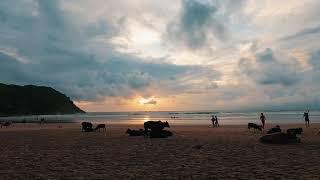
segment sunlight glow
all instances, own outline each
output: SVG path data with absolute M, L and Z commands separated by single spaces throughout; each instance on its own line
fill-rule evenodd
M 157 103 L 157 101 L 152 97 L 148 98 L 140 98 L 138 101 L 140 105 L 156 105 Z

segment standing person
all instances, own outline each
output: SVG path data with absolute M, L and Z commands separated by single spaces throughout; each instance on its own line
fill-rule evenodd
M 265 122 L 266 118 L 264 114 L 262 113 L 261 112 L 260 119 L 262 124 L 263 130 L 265 126 Z
M 211 119 L 213 128 L 215 127 L 215 118 L 213 114 Z
M 303 116 L 305 119 L 306 127 L 309 127 L 309 110 L 307 111 L 305 111 Z
M 218 119 L 216 115 L 215 117 L 215 123 L 216 127 L 219 127 Z

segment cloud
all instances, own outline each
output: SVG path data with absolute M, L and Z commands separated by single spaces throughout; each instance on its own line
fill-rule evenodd
M 154 99 L 148 99 L 144 101 L 143 104 L 146 105 L 156 105 L 157 103 L 158 102 Z
M 108 39 L 114 35 L 114 29 L 119 28 L 106 21 L 86 24 L 79 19 L 69 19 L 75 15 L 72 15 L 62 9 L 60 1 L 33 1 L 35 8 L 22 13 L 15 10 L 8 10 L 2 11 L 2 19 L 13 19 L 10 21 L 3 21 L 3 27 L 0 31 L 11 36 L 0 36 L 0 80 L 5 83 L 24 84 L 35 84 L 51 86 L 65 93 L 75 100 L 80 100 L 93 101 L 107 97 L 129 97 L 138 94 L 151 94 L 150 88 L 158 89 L 159 93 L 177 94 L 184 93 L 189 89 L 193 89 L 198 87 L 186 87 L 193 84 L 189 83 L 189 80 L 209 77 L 213 79 L 218 78 L 219 73 L 207 67 L 198 65 L 177 65 L 164 62 L 161 58 L 149 60 L 137 57 L 131 54 L 126 54 L 116 51 Z M 28 63 L 21 62 L 21 57 L 25 57 L 29 60 Z M 15 53 L 4 53 L 1 49 L 10 50 Z M 21 1 L 16 1 L 6 5 L 13 6 Z M 0 6 L 0 9 L 4 9 L 4 6 Z
M 317 51 L 313 53 L 312 54 L 309 62 L 311 63 L 309 64 L 313 64 L 312 65 L 315 69 L 320 70 L 320 62 L 319 64 L 320 60 L 320 50 Z
M 295 0 L 289 3 L 277 1 L 221 0 L 207 0 L 155 1 L 141 0 L 133 1 L 119 0 L 115 1 L 93 0 L 89 2 L 85 0 L 52 1 L 40 0 L 11 0 L 0 2 L 0 81 L 6 83 L 47 85 L 65 93 L 73 99 L 103 109 L 117 106 L 116 102 L 127 102 L 133 97 L 157 97 L 161 98 L 174 96 L 177 103 L 187 109 L 199 108 L 210 109 L 218 107 L 227 109 L 233 107 L 242 107 L 249 108 L 255 106 L 270 108 L 274 104 L 284 107 L 299 107 L 309 104 L 315 105 L 319 90 L 320 71 L 319 62 L 319 30 L 318 11 L 320 3 L 314 0 L 303 1 Z M 113 106 L 104 105 L 103 102 L 112 102 Z M 159 101 L 157 107 L 164 104 Z M 173 108 L 179 107 L 172 103 Z
M 274 52 L 268 48 L 263 51 L 256 53 L 252 59 L 248 58 L 242 58 L 239 62 L 239 67 L 242 72 L 255 81 L 260 84 L 267 85 L 279 84 L 285 86 L 289 86 L 298 83 L 300 80 L 301 73 L 300 75 L 298 69 L 292 64 L 281 61 L 275 57 Z
M 169 39 L 172 39 L 172 41 L 176 41 L 176 40 L 180 41 L 185 44 L 190 48 L 200 48 L 206 45 L 209 41 L 214 39 L 222 41 L 227 39 L 228 35 L 227 30 L 223 23 L 221 22 L 215 17 L 217 12 L 218 11 L 216 7 L 210 4 L 201 2 L 196 0 L 183 0 L 182 3 L 182 8 L 180 16 L 178 19 L 178 21 L 168 24 L 167 28 Z
M 318 27 L 308 28 L 306 28 L 301 31 L 285 37 L 284 37 L 279 40 L 283 40 L 284 41 L 293 39 L 300 38 L 305 36 L 319 34 L 320 32 L 320 26 L 316 26 Z

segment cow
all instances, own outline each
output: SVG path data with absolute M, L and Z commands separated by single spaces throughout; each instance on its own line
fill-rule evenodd
M 150 138 L 165 138 L 173 135 L 172 132 L 166 130 L 163 130 L 159 131 L 151 131 L 150 134 Z
M 143 129 L 135 130 L 127 129 L 126 134 L 129 134 L 129 136 L 144 136 L 145 134 Z
M 258 125 L 254 123 L 248 123 L 248 126 L 249 132 L 251 128 L 253 128 L 255 132 L 256 129 L 260 131 L 262 131 L 262 126 Z
M 301 135 L 303 131 L 302 128 L 290 128 L 292 129 L 287 129 L 287 135 L 289 139 L 295 139 L 298 137 L 296 136 L 297 134 Z
M 147 134 L 149 129 L 152 131 L 158 131 L 158 132 L 163 130 L 166 127 L 170 128 L 168 127 L 170 127 L 168 122 L 166 121 L 167 122 L 155 121 L 148 121 L 144 123 L 145 136 Z
M 39 122 L 40 126 L 41 125 L 45 123 L 45 119 L 43 118 L 41 118 Z
M 6 127 L 6 128 L 12 124 L 11 122 L 7 121 L 2 123 L 1 124 L 1 129 L 3 125 L 4 126 Z
M 273 133 L 265 135 L 260 138 L 260 141 L 264 143 L 279 144 L 287 144 L 288 142 L 288 138 L 286 134 L 281 132 L 275 132 L 277 133 Z
M 277 132 L 281 132 L 282 131 L 279 125 L 277 125 L 277 126 L 272 128 L 267 131 L 267 134 L 269 134 Z
M 103 129 L 104 133 L 106 130 L 106 125 L 104 124 L 98 124 L 96 128 L 93 130 L 95 131 L 99 130 L 100 133 L 100 129 Z
M 92 123 L 88 122 L 83 122 L 81 123 L 82 127 L 82 131 L 89 132 L 93 131 L 93 130 L 92 126 L 93 127 Z

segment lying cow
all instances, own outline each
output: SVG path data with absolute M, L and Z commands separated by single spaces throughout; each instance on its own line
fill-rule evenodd
M 172 132 L 166 130 L 163 130 L 159 131 L 151 131 L 150 134 L 150 138 L 165 138 L 173 135 Z
M 272 128 L 267 131 L 267 134 L 276 133 L 277 132 L 281 132 L 282 131 L 279 125 L 277 125 L 277 126 Z
M 274 133 L 265 135 L 260 138 L 260 141 L 264 143 L 279 144 L 287 144 L 288 142 L 288 138 L 286 134 L 281 132 L 278 132 Z
M 144 136 L 145 134 L 144 130 L 143 129 L 135 130 L 127 129 L 126 134 L 129 134 L 129 136 Z
M 303 131 L 302 128 L 290 128 L 292 129 L 287 129 L 287 134 L 290 139 L 295 139 L 298 137 L 296 136 L 297 134 L 301 135 Z
M 251 128 L 253 128 L 255 132 L 256 129 L 260 131 L 262 131 L 262 126 L 258 125 L 254 123 L 248 123 L 248 126 L 249 132 Z
M 144 123 L 144 126 L 145 134 L 147 134 L 149 129 L 152 131 L 161 131 L 166 127 L 170 128 L 168 127 L 170 127 L 168 122 L 166 121 L 167 122 L 155 121 L 148 121 Z

